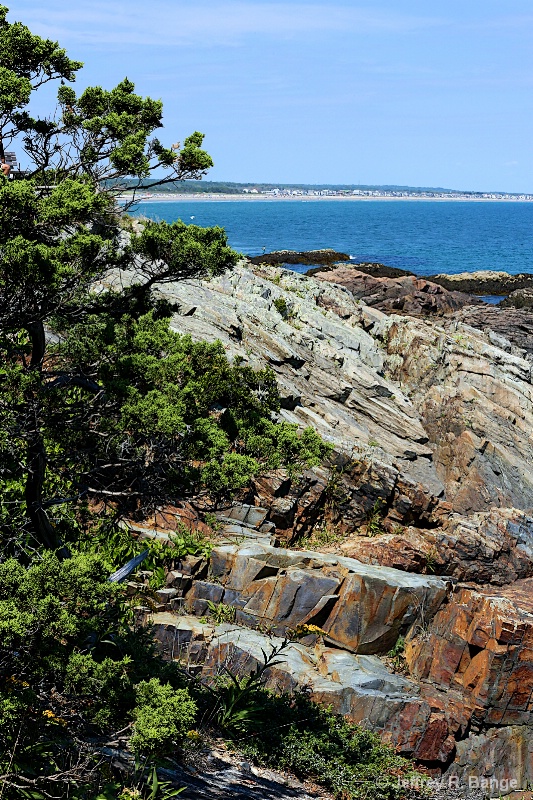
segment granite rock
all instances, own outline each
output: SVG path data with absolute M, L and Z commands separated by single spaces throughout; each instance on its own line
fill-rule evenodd
M 467 517 L 455 514 L 444 520 L 439 528 L 425 528 L 405 527 L 395 533 L 383 533 L 370 538 L 359 536 L 346 537 L 340 546 L 340 552 L 364 562 L 402 569 L 412 572 L 425 572 L 452 577 L 456 580 L 505 586 L 519 579 L 533 576 L 533 517 L 514 508 L 494 508 L 487 512 L 478 512 Z
M 196 581 L 184 600 L 195 613 L 204 614 L 208 601 L 221 602 L 237 607 L 237 622 L 250 627 L 268 627 L 281 635 L 303 624 L 316 624 L 326 632 L 326 641 L 347 651 L 368 654 L 383 654 L 390 650 L 401 633 L 407 633 L 419 620 L 422 613 L 430 621 L 446 596 L 447 584 L 437 577 L 416 575 L 388 568 L 365 565 L 353 559 L 314 552 L 289 550 L 253 543 L 227 545 L 215 548 L 211 555 L 211 581 Z
M 357 267 L 339 265 L 326 271 L 314 270 L 312 275 L 319 280 L 326 280 L 345 287 L 357 298 L 364 301 L 368 305 L 387 313 L 401 313 L 406 314 L 439 316 L 450 313 L 466 305 L 477 304 L 483 302 L 474 296 L 457 291 L 451 291 L 431 281 L 411 275 L 404 275 L 396 277 L 380 277 L 358 270 Z
M 452 291 L 456 290 L 477 295 L 507 295 L 515 290 L 533 286 L 533 274 L 527 273 L 512 275 L 507 272 L 499 270 L 482 270 L 470 273 L 440 274 L 431 276 L 427 279 Z
M 533 313 L 525 310 L 455 304 L 448 292 L 420 287 L 409 275 L 394 279 L 409 289 L 399 307 L 379 310 L 323 275 L 321 280 L 276 268 L 239 265 L 232 273 L 209 282 L 189 281 L 155 287 L 155 292 L 181 309 L 170 321 L 176 331 L 212 341 L 221 340 L 229 357 L 238 356 L 253 367 L 272 366 L 281 390 L 281 418 L 303 427 L 311 425 L 334 447 L 331 461 L 296 478 L 283 470 L 257 477 L 234 505 L 218 512 L 227 537 L 246 537 L 247 544 L 224 544 L 214 549 L 209 575 L 204 564 L 186 585 L 186 602 L 202 615 L 209 600 L 234 606 L 239 629 L 230 626 L 236 639 L 224 651 L 252 664 L 258 625 L 279 634 L 306 621 L 326 630 L 324 653 L 317 655 L 310 646 L 294 658 L 286 683 L 309 656 L 317 698 L 335 703 L 340 712 L 377 729 L 404 753 L 412 753 L 429 767 L 467 772 L 469 761 L 486 775 L 503 774 L 511 763 L 524 787 L 530 776 L 531 696 L 533 692 L 532 522 L 533 494 Z M 196 670 L 216 651 L 205 631 L 177 633 L 171 614 L 156 629 L 160 645 L 185 653 Z M 385 655 L 401 633 L 408 636 L 406 655 L 410 674 L 402 688 L 381 672 L 375 656 Z M 292 545 L 324 524 L 336 532 L 338 554 L 271 547 L 268 540 Z M 195 498 L 177 514 L 193 528 L 201 525 L 201 499 Z M 290 308 L 290 318 L 281 317 L 274 302 L 282 297 Z M 380 688 L 373 705 L 367 700 L 373 679 Z M 419 288 L 424 297 L 417 308 L 409 304 Z
M 350 261 L 350 255 L 330 249 L 319 249 L 310 251 L 294 251 L 286 250 L 276 251 L 249 258 L 250 263 L 258 265 L 265 264 L 271 265 L 290 264 L 330 264 L 334 262 L 345 261 Z
M 351 721 L 378 732 L 401 753 L 414 756 L 421 762 L 431 762 L 449 756 L 450 729 L 443 715 L 433 713 L 430 702 L 421 696 L 418 685 L 402 676 L 389 672 L 379 658 L 369 655 L 356 655 L 320 645 L 311 647 L 291 642 L 276 656 L 274 665 L 266 670 L 264 686 L 279 693 L 305 690 L 309 697 L 328 706 Z M 275 648 L 280 648 L 283 640 L 274 636 L 228 624 L 216 625 L 206 624 L 199 626 L 195 617 L 175 617 L 174 635 L 168 614 L 154 614 L 152 619 L 159 649 L 165 658 L 179 660 L 190 668 L 198 665 L 200 655 L 202 665 L 197 674 L 208 684 L 229 671 L 239 677 L 248 674 L 264 663 L 264 654 L 269 656 Z

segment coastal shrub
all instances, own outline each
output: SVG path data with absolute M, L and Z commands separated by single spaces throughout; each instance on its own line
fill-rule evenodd
M 378 736 L 347 721 L 330 710 L 314 703 L 304 694 L 274 696 L 264 691 L 264 709 L 261 724 L 238 740 L 238 745 L 246 755 L 258 764 L 292 772 L 302 779 L 312 779 L 326 788 L 339 800 L 353 800 L 357 798 L 371 798 L 375 800 L 388 800 L 402 796 L 404 791 L 399 784 L 399 777 L 406 777 L 414 772 L 412 763 L 396 755 L 391 747 L 381 742 Z
M 181 522 L 177 523 L 176 530 L 168 534 L 168 540 L 148 539 L 139 540 L 133 537 L 130 530 L 125 526 L 118 525 L 113 518 L 105 516 L 99 519 L 80 535 L 77 544 L 79 549 L 88 553 L 97 552 L 104 561 L 110 574 L 140 553 L 148 550 L 148 554 L 139 567 L 144 570 L 161 571 L 165 574 L 184 558 L 189 555 L 208 559 L 213 545 L 201 532 L 189 529 Z
M 257 370 L 243 364 L 230 362 L 221 343 L 193 342 L 190 336 L 182 336 L 170 329 L 168 317 L 159 318 L 153 310 L 137 318 L 125 314 L 117 319 L 90 318 L 82 325 L 73 327 L 53 353 L 58 363 L 65 371 L 74 368 L 92 377 L 102 390 L 99 400 L 92 403 L 91 425 L 87 427 L 78 392 L 70 407 L 61 406 L 62 420 L 72 414 L 70 425 L 54 426 L 49 432 L 68 453 L 76 452 L 78 471 L 89 473 L 94 492 L 112 483 L 118 503 L 121 498 L 142 496 L 144 507 L 163 499 L 175 499 L 179 492 L 204 488 L 213 494 L 232 492 L 246 485 L 261 471 L 290 465 L 292 471 L 318 464 L 329 450 L 314 430 L 308 429 L 300 433 L 295 425 L 276 420 L 281 401 L 274 373 L 268 368 Z
M 283 658 L 278 658 L 286 648 L 289 640 L 285 639 L 277 646 L 273 646 L 269 655 L 262 649 L 263 659 L 249 674 L 239 675 L 224 666 L 215 687 L 216 702 L 214 714 L 218 727 L 225 733 L 233 736 L 247 733 L 258 728 L 262 723 L 269 710 L 268 705 L 269 693 L 264 690 L 265 673 L 282 662 Z
M 194 725 L 196 714 L 196 705 L 186 689 L 175 690 L 169 684 L 163 685 L 156 677 L 139 684 L 136 689 L 137 704 L 133 712 L 134 730 L 131 740 L 131 746 L 136 754 L 161 756 L 171 752 L 182 742 L 186 734 Z
M 100 729 L 104 729 L 112 724 L 128 706 L 133 706 L 135 697 L 130 675 L 133 666 L 131 656 L 126 656 L 117 660 L 107 657 L 100 661 L 95 660 L 92 654 L 75 652 L 70 657 L 65 672 L 65 693 L 78 700 L 86 718 Z
M 0 745 L 0 774 L 8 774 L 14 763 L 16 771 L 27 776 L 38 775 L 44 786 L 49 777 L 70 768 L 80 754 L 80 742 L 85 740 L 83 759 L 90 753 L 97 736 L 108 736 L 134 720 L 134 709 L 150 705 L 145 696 L 135 688 L 152 679 L 164 686 L 160 693 L 164 699 L 177 691 L 187 713 L 183 718 L 190 721 L 194 708 L 187 696 L 178 693 L 183 689 L 183 680 L 176 665 L 164 662 L 156 653 L 150 628 L 134 629 L 129 627 L 130 614 L 123 588 L 109 582 L 106 560 L 95 554 L 74 554 L 72 558 L 62 560 L 53 552 L 43 552 L 39 559 L 27 567 L 12 558 L 0 564 Z M 87 762 L 86 768 L 80 768 L 79 775 L 93 774 L 94 762 Z M 149 715 L 147 711 L 140 715 L 148 725 Z M 174 735 L 177 741 L 182 734 L 180 726 Z
M 273 301 L 274 306 L 283 319 L 288 320 L 292 316 L 290 308 L 286 300 L 282 295 Z

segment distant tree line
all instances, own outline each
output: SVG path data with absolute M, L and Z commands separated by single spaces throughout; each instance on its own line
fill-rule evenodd
M 393 185 L 334 184 L 323 184 L 247 183 L 216 181 L 203 181 L 189 180 L 170 182 L 163 185 L 158 185 L 156 180 L 147 179 L 141 183 L 141 188 L 156 192 L 203 194 L 209 193 L 232 194 L 238 194 L 255 189 L 260 192 L 276 189 L 308 191 L 312 190 L 319 191 L 323 190 L 346 191 L 358 190 L 363 191 L 398 191 L 421 192 L 452 193 L 460 190 L 435 187 L 416 187 Z M 132 180 L 129 187 L 128 181 L 121 180 L 121 188 L 139 188 L 138 182 Z

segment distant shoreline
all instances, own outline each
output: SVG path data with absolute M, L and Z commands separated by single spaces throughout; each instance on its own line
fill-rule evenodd
M 377 201 L 398 202 L 454 202 L 497 203 L 529 203 L 533 202 L 529 200 L 510 198 L 458 197 L 421 197 L 357 196 L 271 196 L 259 194 L 255 195 L 245 194 L 225 194 L 211 193 L 193 194 L 165 193 L 165 195 L 155 195 L 147 199 L 139 199 L 136 204 L 146 203 L 185 202 L 238 202 L 242 201 L 251 202 L 303 202 L 340 201 L 373 202 Z

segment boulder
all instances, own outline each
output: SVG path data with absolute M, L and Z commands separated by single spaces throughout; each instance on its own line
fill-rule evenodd
M 456 758 L 445 777 L 453 785 L 456 781 L 462 786 L 470 788 L 482 788 L 486 796 L 496 797 L 505 796 L 516 790 L 530 787 L 533 783 L 533 731 L 523 725 L 489 729 L 484 734 L 474 735 L 457 743 Z
M 196 581 L 184 600 L 195 613 L 204 614 L 209 600 L 237 607 L 237 621 L 249 627 L 268 627 L 281 635 L 303 624 L 316 624 L 326 632 L 326 641 L 352 652 L 381 655 L 391 649 L 401 633 L 405 633 L 423 617 L 428 621 L 435 614 L 446 595 L 446 583 L 437 577 L 414 575 L 397 570 L 363 564 L 353 559 L 308 551 L 296 551 L 248 543 L 240 546 L 232 545 L 217 547 L 211 553 L 211 581 Z
M 451 291 L 456 290 L 476 295 L 494 296 L 507 295 L 515 290 L 533 286 L 533 274 L 527 273 L 512 275 L 505 271 L 481 270 L 476 272 L 451 274 L 440 274 L 429 276 L 429 280 Z
M 350 255 L 330 249 L 319 249 L 310 251 L 296 251 L 284 250 L 267 253 L 249 258 L 250 263 L 256 265 L 266 264 L 270 265 L 293 264 L 330 264 L 334 262 L 345 261 L 350 261 Z
M 405 527 L 394 533 L 384 533 L 371 537 L 353 536 L 344 540 L 340 546 L 341 553 L 367 563 L 378 564 L 418 573 L 423 572 L 449 576 L 459 581 L 466 581 L 505 586 L 519 579 L 533 576 L 533 517 L 516 509 L 508 508 L 497 508 L 465 517 L 455 514 L 444 520 L 439 528 L 424 528 Z
M 365 301 L 367 305 L 377 308 L 386 313 L 396 313 L 439 316 L 450 313 L 464 306 L 483 302 L 474 296 L 457 291 L 449 291 L 435 283 L 409 274 L 396 277 L 378 277 L 350 266 L 339 265 L 325 270 L 313 270 L 313 276 L 319 280 L 326 280 L 345 287 L 357 298 Z
M 421 761 L 435 762 L 440 755 L 448 757 L 449 728 L 445 720 L 432 712 L 430 703 L 420 696 L 419 687 L 412 681 L 389 672 L 378 657 L 367 655 L 357 655 L 321 646 L 310 647 L 294 642 L 284 644 L 280 638 L 229 624 L 199 626 L 195 617 L 175 617 L 174 639 L 167 615 L 154 613 L 152 620 L 159 648 L 165 658 L 178 660 L 194 668 L 201 652 L 202 666 L 198 673 L 207 684 L 227 675 L 226 669 L 238 676 L 249 674 L 263 664 L 276 647 L 275 663 L 264 673 L 264 685 L 276 692 L 292 692 L 305 690 L 311 699 L 324 704 L 353 722 L 376 731 L 402 754 L 415 756 Z
M 531 310 L 533 307 L 533 282 L 532 285 L 524 288 L 514 290 L 498 304 L 503 308 L 514 308 L 519 309 L 523 308 Z

